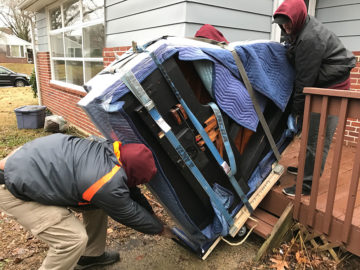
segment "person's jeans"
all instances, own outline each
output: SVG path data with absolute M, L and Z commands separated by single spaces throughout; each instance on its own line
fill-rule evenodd
M 310 118 L 310 123 L 308 137 L 306 156 L 305 162 L 305 166 L 303 183 L 311 187 L 312 184 L 314 167 L 316 150 L 318 137 L 320 118 L 320 113 L 311 113 Z M 326 131 L 323 152 L 321 168 L 320 175 L 323 172 L 332 139 L 337 126 L 338 121 L 338 117 L 336 116 L 329 115 L 327 119 L 326 127 Z

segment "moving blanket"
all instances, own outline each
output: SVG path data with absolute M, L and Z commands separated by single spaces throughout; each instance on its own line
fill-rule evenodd
M 206 43 L 179 38 L 160 39 L 144 49 L 151 51 L 163 62 L 176 54 L 180 60 L 207 63 L 206 67 L 212 71 L 205 76 L 200 76 L 205 82 L 220 108 L 239 124 L 252 130 L 256 130 L 258 119 L 247 91 L 241 81 L 240 76 L 230 51 Z M 89 92 L 79 103 L 89 116 L 93 122 L 106 138 L 112 140 L 119 140 L 125 143 L 143 143 L 149 146 L 136 129 L 131 120 L 123 109 L 124 102 L 119 100 L 129 91 L 121 80 L 122 74 L 128 70 L 132 70 L 137 79 L 141 82 L 157 68 L 147 52 L 136 55 L 129 51 L 122 56 L 120 60 L 116 61 L 88 82 L 85 87 Z M 263 109 L 269 98 L 271 100 L 283 111 L 292 92 L 293 76 L 293 71 L 285 56 L 285 49 L 281 44 L 272 42 L 235 44 L 235 49 L 242 59 L 250 80 L 257 92 L 257 97 Z M 203 248 L 215 237 L 224 230 L 218 229 L 215 235 L 201 232 L 189 217 L 177 198 L 176 194 L 162 170 L 160 165 L 157 161 L 159 172 L 153 180 L 149 183 L 149 187 L 170 212 L 192 242 L 203 252 Z M 260 178 L 264 179 L 267 176 L 262 174 Z
M 240 75 L 232 55 L 230 51 L 216 46 L 199 42 L 176 38 L 169 38 L 165 40 L 160 40 L 154 44 L 145 49 L 149 51 L 153 51 L 156 56 L 162 62 L 177 53 L 180 60 L 187 61 L 209 61 L 212 65 L 212 76 L 211 81 L 212 89 L 209 89 L 210 93 L 215 99 L 221 109 L 240 125 L 245 127 L 255 132 L 258 124 L 258 118 L 249 95 L 243 83 L 240 79 Z M 230 44 L 230 48 L 234 48 L 242 60 L 250 81 L 257 94 L 257 99 L 262 109 L 266 106 L 267 99 L 272 100 L 283 112 L 288 102 L 293 88 L 294 72 L 292 67 L 286 59 L 286 49 L 280 43 L 265 41 L 251 42 Z M 136 61 L 128 63 L 127 68 L 132 70 L 139 82 L 141 82 L 156 69 L 156 65 L 147 53 L 143 53 Z M 112 76 L 118 79 L 104 90 L 103 95 L 110 97 L 109 103 L 115 103 L 130 90 L 120 81 L 121 73 L 117 76 Z M 92 88 L 96 88 L 96 76 L 95 80 L 91 80 L 88 84 L 93 84 Z M 102 79 L 99 83 L 102 89 L 106 88 Z M 114 63 L 112 68 L 116 68 L 116 63 Z M 204 83 L 206 85 L 210 82 Z

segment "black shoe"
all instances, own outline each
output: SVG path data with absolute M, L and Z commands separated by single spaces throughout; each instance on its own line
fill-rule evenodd
M 296 185 L 292 185 L 294 186 L 288 187 L 283 189 L 282 192 L 286 195 L 294 197 L 295 195 L 296 189 Z M 305 196 L 309 196 L 311 193 L 311 186 L 307 185 L 308 184 L 303 184 L 302 191 L 301 195 Z
M 290 166 L 287 168 L 287 172 L 291 174 L 296 175 L 298 174 L 298 169 L 299 168 Z
M 98 256 L 81 256 L 77 264 L 74 269 L 76 270 L 80 270 L 87 269 L 93 266 L 100 265 L 105 265 L 112 264 L 120 260 L 120 257 L 118 252 L 114 252 L 110 251 L 111 252 L 104 252 L 102 255 Z

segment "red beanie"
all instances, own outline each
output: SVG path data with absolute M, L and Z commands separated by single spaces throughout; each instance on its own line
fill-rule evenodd
M 153 156 L 152 152 L 143 144 L 134 144 L 130 144 L 122 145 L 120 149 L 120 159 L 122 163 L 124 169 L 127 175 L 127 185 L 130 187 L 134 187 L 138 185 L 148 183 L 156 174 L 157 170 Z
M 219 32 L 216 28 L 209 24 L 205 24 L 196 32 L 195 37 L 201 37 L 211 39 L 220 42 L 224 42 L 228 44 L 229 43 L 227 40 L 220 31 Z

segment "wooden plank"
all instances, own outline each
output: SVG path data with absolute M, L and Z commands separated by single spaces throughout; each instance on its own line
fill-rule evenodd
M 353 217 L 354 210 L 358 189 L 360 170 L 360 166 L 359 162 L 360 158 L 360 143 L 358 143 L 355 157 L 353 167 L 353 172 L 349 189 L 349 194 L 347 203 L 345 219 L 344 224 L 344 233 L 342 241 L 347 242 L 349 236 L 351 224 Z
M 222 237 L 218 237 L 210 247 L 201 259 L 204 260 L 208 257 L 220 241 Z
M 324 96 L 322 99 L 320 119 L 318 130 L 317 142 L 316 149 L 314 166 L 312 184 L 309 209 L 309 214 L 307 222 L 308 225 L 313 226 L 314 220 L 314 216 L 318 194 L 318 190 L 319 186 L 321 169 L 323 156 L 324 142 L 326 134 L 325 135 L 326 129 L 327 115 L 328 97 Z M 311 127 L 314 128 L 316 127 Z
M 253 211 L 252 217 L 256 218 L 257 220 L 261 220 L 267 224 L 274 226 L 278 220 L 278 217 L 270 213 L 269 213 L 258 207 L 254 212 Z
M 266 253 L 269 250 L 278 246 L 281 242 L 283 238 L 289 231 L 293 223 L 293 218 L 292 220 L 293 212 L 293 204 L 291 203 L 290 202 L 274 227 L 269 237 L 264 243 L 259 250 L 255 258 L 255 261 L 259 261 Z
M 301 198 L 301 194 L 304 175 L 305 161 L 307 144 L 308 138 L 309 126 L 310 114 L 311 96 L 307 94 L 305 97 L 304 118 L 303 121 L 302 136 L 300 146 L 299 156 L 298 173 L 296 183 L 296 187 L 294 207 L 294 219 L 298 220 L 299 218 Z M 305 91 L 306 87 L 304 90 Z
M 336 138 L 336 141 L 334 153 L 334 157 L 332 163 L 331 173 L 326 207 L 323 228 L 323 232 L 328 235 L 330 228 L 331 220 L 333 209 L 338 177 L 340 166 L 340 159 L 342 151 L 345 128 L 346 122 L 348 102 L 348 98 L 343 98 L 341 104 L 339 115 L 339 120 Z
M 269 224 L 259 219 L 256 221 L 252 219 L 248 219 L 246 222 L 245 226 L 249 229 L 254 228 L 253 231 L 255 233 L 261 237 L 265 239 L 271 234 L 273 228 L 274 227 Z
M 270 190 L 273 186 L 280 178 L 284 171 L 284 167 L 280 164 L 276 164 L 274 168 L 260 186 L 249 199 L 249 202 L 254 209 L 259 205 L 262 200 Z M 245 223 L 250 216 L 251 215 L 245 206 L 243 206 L 236 215 L 234 219 L 234 225 L 230 228 L 229 233 L 233 238 Z

